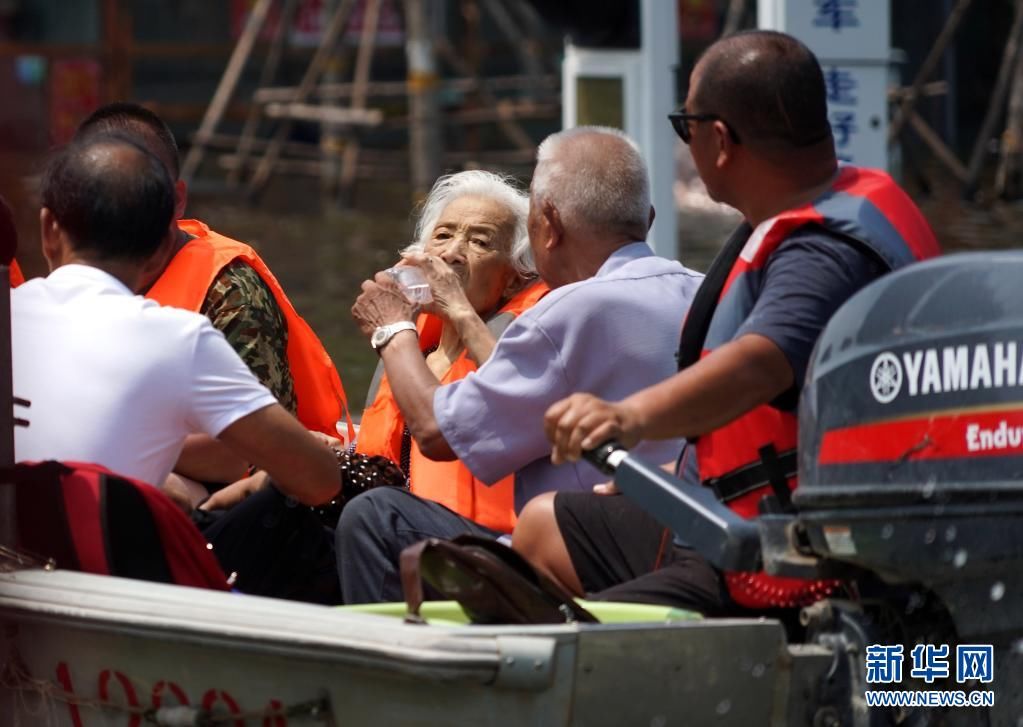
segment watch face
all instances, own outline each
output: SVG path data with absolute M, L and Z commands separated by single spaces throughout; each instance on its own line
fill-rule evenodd
M 372 348 L 378 348 L 384 344 L 389 337 L 389 331 L 384 327 L 378 327 L 373 333 L 370 340 Z

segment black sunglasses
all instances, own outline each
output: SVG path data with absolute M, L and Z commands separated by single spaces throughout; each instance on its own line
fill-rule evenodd
M 735 131 L 727 121 L 717 114 L 711 113 L 692 114 L 686 113 L 684 105 L 678 110 L 667 115 L 677 135 L 688 145 L 691 141 L 691 135 L 688 122 L 719 121 L 724 124 L 733 142 L 737 144 L 741 143 L 740 139 Z

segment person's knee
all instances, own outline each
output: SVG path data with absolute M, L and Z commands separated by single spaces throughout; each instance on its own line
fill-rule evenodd
M 536 563 L 542 562 L 545 558 L 547 548 L 552 536 L 559 532 L 555 513 L 555 499 L 556 493 L 550 492 L 538 496 L 530 500 L 521 511 L 512 536 L 512 547 L 530 561 Z
M 335 542 L 339 551 L 357 540 L 361 540 L 364 533 L 380 533 L 386 528 L 387 513 L 393 511 L 397 506 L 397 499 L 402 493 L 395 488 L 381 487 L 364 493 L 348 501 L 342 510 L 335 532 Z

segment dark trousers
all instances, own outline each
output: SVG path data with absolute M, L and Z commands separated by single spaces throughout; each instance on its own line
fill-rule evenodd
M 312 509 L 286 497 L 272 486 L 254 494 L 227 511 L 207 513 L 197 511 L 193 519 L 213 547 L 213 551 L 226 573 L 237 573 L 236 588 L 245 593 L 332 605 L 340 603 L 340 591 L 337 579 L 332 534 Z
M 587 493 L 558 493 L 554 502 L 556 520 L 576 573 L 589 599 L 665 605 L 693 610 L 711 616 L 729 615 L 735 609 L 721 576 L 698 552 L 673 544 L 673 535 L 654 518 L 623 495 L 604 496 Z
M 335 551 L 344 604 L 391 602 L 403 600 L 399 569 L 399 555 L 404 548 L 431 537 L 450 538 L 466 533 L 497 538 L 501 534 L 472 521 L 435 502 L 418 497 L 405 490 L 383 486 L 367 492 L 348 502 L 342 512 L 335 534 Z
M 725 617 L 768 617 L 780 620 L 784 625 L 791 641 L 799 641 L 803 638 L 798 609 L 746 609 L 734 603 L 726 587 L 722 575 L 695 550 L 675 544 L 673 535 L 654 518 L 625 496 L 603 496 L 586 493 L 559 493 L 555 499 L 555 516 L 574 568 L 590 600 L 615 601 L 664 605 L 696 611 L 706 616 Z

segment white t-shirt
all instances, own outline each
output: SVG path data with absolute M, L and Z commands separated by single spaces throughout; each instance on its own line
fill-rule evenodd
M 16 461 L 61 460 L 100 464 L 117 473 L 153 484 L 162 483 L 180 454 L 186 434 L 203 433 L 216 436 L 235 421 L 276 401 L 203 315 L 167 307 L 135 295 L 117 279 L 97 268 L 66 264 L 43 279 L 34 279 L 12 291 L 12 338 L 14 395 L 32 402 L 29 408 L 16 407 L 16 415 L 30 421 L 30 427 L 15 427 Z

